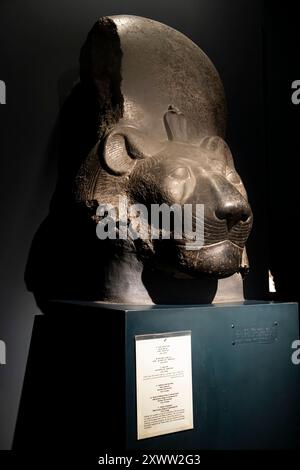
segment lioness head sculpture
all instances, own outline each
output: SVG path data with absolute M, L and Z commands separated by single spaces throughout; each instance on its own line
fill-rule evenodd
M 243 184 L 235 168 L 230 149 L 224 141 L 226 110 L 223 88 L 218 74 L 210 60 L 191 40 L 168 26 L 148 19 L 131 16 L 113 16 L 102 18 L 94 25 L 81 51 L 80 64 L 80 87 L 93 90 L 95 99 L 97 138 L 87 155 L 83 155 L 73 180 L 73 202 L 87 214 L 94 228 L 91 243 L 95 251 L 102 253 L 98 279 L 92 282 L 100 288 L 94 298 L 99 301 L 129 303 L 192 303 L 223 300 L 242 299 L 242 277 L 248 269 L 245 245 L 252 226 L 252 214 Z M 191 249 L 192 234 L 184 232 L 181 238 L 174 237 L 174 221 L 165 227 L 157 227 L 160 237 L 137 237 L 128 231 L 126 237 L 119 236 L 126 225 L 127 229 L 136 215 L 130 214 L 120 222 L 120 200 L 125 198 L 129 205 L 143 205 L 149 212 L 138 220 L 148 235 L 153 229 L 149 215 L 152 206 L 191 207 L 192 230 L 198 220 L 202 221 L 202 235 L 201 246 Z M 113 236 L 102 239 L 97 234 L 97 226 L 101 226 L 108 212 L 99 211 L 99 207 L 116 208 L 116 217 Z M 195 206 L 204 208 L 200 215 L 196 211 Z

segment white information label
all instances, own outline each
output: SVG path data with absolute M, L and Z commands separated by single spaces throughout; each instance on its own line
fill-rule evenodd
M 193 411 L 192 378 L 191 339 L 191 331 L 182 331 L 169 333 L 136 336 L 136 375 L 137 397 L 137 440 L 185 430 L 193 429 Z

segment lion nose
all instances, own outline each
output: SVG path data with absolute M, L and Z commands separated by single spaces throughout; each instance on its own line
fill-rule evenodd
M 242 196 L 238 194 L 230 194 L 232 195 L 223 196 L 218 207 L 215 211 L 215 214 L 218 219 L 223 220 L 225 219 L 229 230 L 235 225 L 241 222 L 250 222 L 252 216 L 252 212 L 250 206 L 246 200 Z

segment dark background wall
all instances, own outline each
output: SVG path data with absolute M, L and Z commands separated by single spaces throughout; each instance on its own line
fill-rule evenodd
M 31 241 L 36 230 L 46 215 L 56 179 L 55 153 L 51 147 L 51 137 L 60 107 L 77 73 L 79 51 L 88 31 L 99 16 L 115 14 L 133 14 L 152 18 L 172 26 L 188 36 L 205 51 L 215 64 L 223 80 L 228 102 L 228 141 L 232 149 L 237 167 L 245 183 L 255 216 L 255 223 L 248 247 L 248 251 L 252 268 L 245 287 L 248 298 L 262 299 L 267 297 L 268 237 L 266 218 L 268 202 L 266 189 L 267 173 L 266 142 L 264 136 L 266 124 L 264 89 L 263 60 L 266 47 L 263 37 L 263 2 L 258 0 L 188 0 L 182 2 L 163 0 L 140 1 L 136 0 L 55 0 L 40 2 L 32 0 L 0 0 L 0 79 L 7 83 L 7 104 L 0 106 L 0 203 L 1 207 L 0 256 L 0 337 L 7 344 L 7 364 L 0 366 L 0 448 L 8 449 L 11 444 L 29 345 L 33 318 L 38 311 L 32 295 L 26 291 L 23 276 Z
M 269 264 L 276 279 L 277 299 L 299 300 L 299 251 L 296 247 L 299 243 L 299 230 L 295 223 L 299 217 L 299 183 L 300 129 L 299 125 L 300 105 L 294 105 L 291 99 L 293 82 L 300 79 L 300 62 L 299 57 L 300 35 L 299 31 L 300 19 L 300 6 L 298 2 L 290 0 L 284 3 L 284 8 L 276 2 L 266 0 L 264 6 L 264 90 L 265 112 L 266 147 L 268 176 L 267 180 L 268 192 L 269 253 L 270 257 Z

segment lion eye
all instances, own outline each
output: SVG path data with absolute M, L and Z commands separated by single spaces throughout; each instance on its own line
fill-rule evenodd
M 190 177 L 190 173 L 188 169 L 185 167 L 178 167 L 180 168 L 176 168 L 170 175 L 172 178 L 180 180 L 184 180 Z

